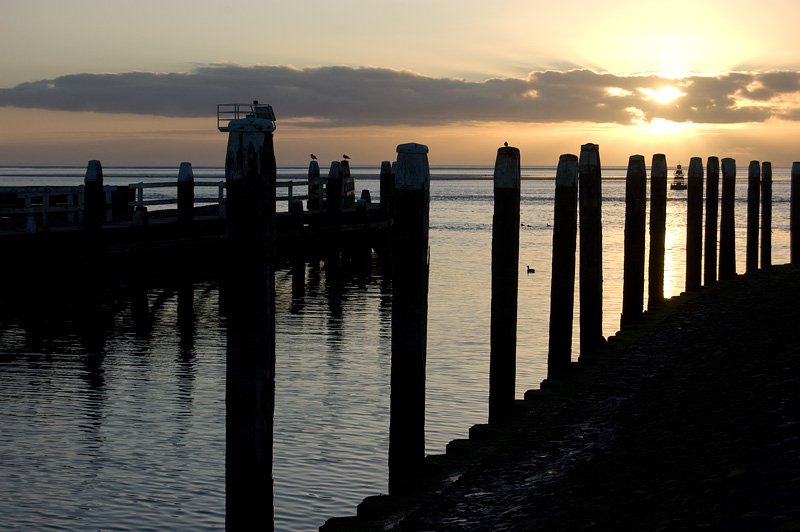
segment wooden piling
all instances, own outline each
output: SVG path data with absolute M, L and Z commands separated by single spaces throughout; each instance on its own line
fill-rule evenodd
M 748 182 L 747 197 L 748 205 L 747 212 L 746 267 L 746 273 L 758 270 L 758 255 L 759 247 L 758 243 L 759 227 L 760 183 L 760 162 L 755 160 L 750 162 L 748 170 Z
M 665 250 L 666 220 L 667 188 L 667 167 L 665 154 L 655 154 L 652 159 L 650 186 L 650 217 L 649 224 L 650 242 L 648 276 L 648 309 L 654 309 L 662 305 L 664 300 L 664 272 Z
M 520 150 L 514 147 L 500 147 L 497 153 L 494 171 L 494 207 L 492 241 L 492 263 L 490 337 L 489 414 L 489 423 L 494 422 L 504 417 L 513 410 L 515 395 L 516 344 L 517 326 L 519 258 L 520 196 Z
M 644 302 L 645 227 L 646 215 L 646 167 L 644 157 L 640 155 L 634 155 L 629 158 L 629 163 L 626 178 L 626 202 L 624 240 L 623 291 L 623 299 L 621 321 L 621 328 L 641 320 Z
M 791 168 L 791 186 L 790 209 L 790 260 L 791 264 L 800 264 L 800 162 L 795 161 Z
M 380 207 L 382 212 L 390 218 L 392 213 L 391 206 L 392 202 L 393 182 L 392 165 L 390 161 L 382 161 L 380 173 Z
M 424 430 L 425 384 L 429 264 L 428 232 L 429 224 L 429 191 L 430 177 L 426 145 L 410 143 L 398 145 L 393 199 L 396 205 L 396 214 L 392 233 L 393 281 L 391 391 L 390 408 L 389 475 L 389 494 L 397 494 L 413 488 L 415 479 L 421 471 L 424 463 Z
M 226 162 L 227 204 L 227 269 L 226 273 L 227 299 L 233 302 L 227 309 L 226 434 L 226 528 L 231 531 L 258 528 L 273 530 L 272 452 L 275 379 L 275 289 L 274 285 L 275 233 L 275 197 L 276 167 L 272 133 L 245 126 L 229 133 Z
M 766 268 L 771 266 L 771 249 L 772 243 L 771 239 L 772 229 L 772 171 L 771 162 L 763 162 L 761 172 L 761 200 L 762 204 L 761 225 L 761 267 Z
M 307 210 L 318 210 L 322 208 L 323 198 L 322 199 L 323 192 L 322 181 L 320 175 L 320 168 L 317 160 L 313 160 L 309 162 L 308 175 L 308 197 Z
M 722 195 L 720 221 L 719 266 L 719 280 L 725 280 L 736 276 L 735 249 L 735 198 L 736 164 L 733 158 L 722 158 Z
M 190 162 L 181 162 L 179 171 L 177 193 L 177 217 L 180 232 L 184 235 L 191 235 L 194 219 L 194 180 L 192 166 Z
M 691 157 L 687 178 L 688 183 L 687 194 L 687 226 L 686 249 L 686 291 L 699 289 L 702 285 L 702 243 L 703 221 L 702 217 L 703 211 L 703 166 L 701 157 Z
M 85 176 L 84 185 L 84 226 L 87 231 L 93 233 L 99 233 L 102 229 L 105 206 L 105 195 L 103 192 L 103 172 L 100 160 L 90 160 L 88 164 Z
M 550 304 L 549 339 L 547 379 L 557 378 L 567 372 L 571 361 L 576 255 L 578 180 L 578 156 L 571 154 L 560 155 L 556 176 L 553 234 Z
M 342 164 L 338 161 L 333 161 L 331 165 L 326 183 L 326 199 L 325 204 L 327 212 L 331 218 L 340 218 L 342 207 L 342 189 L 343 171 Z
M 580 265 L 579 269 L 580 281 L 579 293 L 580 307 L 580 338 L 581 356 L 606 343 L 602 333 L 602 239 L 601 206 L 602 199 L 601 186 L 601 170 L 598 145 L 589 143 L 582 146 L 579 161 L 579 181 Z
M 705 237 L 704 242 L 704 285 L 709 286 L 716 282 L 717 254 L 717 223 L 719 207 L 718 203 L 719 199 L 719 161 L 718 157 L 712 156 L 707 159 L 706 198 Z

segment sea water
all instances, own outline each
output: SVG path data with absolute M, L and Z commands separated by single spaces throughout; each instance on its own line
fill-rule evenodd
M 224 527 L 225 375 L 225 322 L 219 311 L 219 290 L 212 280 L 194 285 L 189 325 L 177 326 L 180 295 L 165 286 L 151 287 L 147 294 L 150 312 L 144 320 L 133 312 L 131 301 L 120 300 L 108 309 L 105 321 L 91 340 L 70 317 L 37 332 L 11 309 L 0 310 L 0 514 L 0 529 L 9 530 L 217 530 Z M 304 290 L 292 290 L 291 271 L 283 267 L 276 272 L 276 403 L 274 431 L 275 530 L 315 530 L 329 517 L 353 514 L 362 498 L 387 492 L 391 307 L 391 284 L 376 268 L 369 280 L 347 279 L 339 286 L 328 285 L 323 264 L 306 265 Z M 466 437 L 471 424 L 487 422 L 492 190 L 491 168 L 432 168 L 430 219 L 430 272 L 426 396 L 426 453 L 442 453 L 449 440 Z M 555 168 L 523 168 L 520 235 L 517 396 L 539 385 L 546 371 L 554 181 Z M 624 180 L 625 168 L 603 169 L 604 335 L 612 335 L 620 326 L 624 232 Z M 665 289 L 667 298 L 684 291 L 686 191 L 669 191 Z M 789 261 L 789 169 L 773 169 L 773 264 Z M 82 168 L 37 168 L 0 170 L 0 185 L 82 183 Z M 106 184 L 174 180 L 176 170 L 148 168 L 105 169 Z M 737 271 L 744 271 L 746 178 L 737 182 Z M 367 189 L 379 200 L 376 170 L 356 167 L 357 190 Z M 222 168 L 195 169 L 196 178 L 221 179 Z M 280 177 L 303 179 L 303 168 L 280 169 Z M 577 356 L 577 319 L 573 355 Z

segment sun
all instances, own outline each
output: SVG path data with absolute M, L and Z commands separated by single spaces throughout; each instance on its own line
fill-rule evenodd
M 665 86 L 655 90 L 651 89 L 639 89 L 644 94 L 646 98 L 655 100 L 657 103 L 666 104 L 684 95 L 685 94 L 678 89 L 672 86 Z

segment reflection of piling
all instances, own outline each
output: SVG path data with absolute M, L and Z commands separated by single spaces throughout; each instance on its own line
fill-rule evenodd
M 391 393 L 389 457 L 389 494 L 399 493 L 411 488 L 415 477 L 421 470 L 424 458 L 424 414 L 429 262 L 428 237 L 429 215 L 429 170 L 426 146 L 412 143 L 398 146 L 393 199 L 397 205 L 392 235 L 393 280 Z
M 652 309 L 662 305 L 664 297 L 664 271 L 665 249 L 666 220 L 667 184 L 667 168 L 665 154 L 655 154 L 652 159 L 650 193 L 650 240 L 648 278 L 648 308 Z
M 274 308 L 275 198 L 276 167 L 272 132 L 250 129 L 230 132 L 226 157 L 228 270 L 227 274 L 228 298 L 232 303 L 227 309 L 226 436 L 226 526 L 228 530 L 241 530 L 253 528 L 273 529 L 272 482 L 272 439 L 274 406 L 275 346 Z
M 702 285 L 702 269 L 703 197 L 703 166 L 701 157 L 692 157 L 689 166 L 687 179 L 688 183 L 687 190 L 687 225 L 686 248 L 686 291 L 699 289 Z
M 551 379 L 563 374 L 569 366 L 571 361 L 572 334 L 574 302 L 575 260 L 577 229 L 578 157 L 571 154 L 565 154 L 560 156 L 556 177 L 553 235 L 549 333 L 548 367 L 547 378 Z
M 748 170 L 748 177 L 747 200 L 748 201 L 747 214 L 746 247 L 746 273 L 758 270 L 758 255 L 759 247 L 758 243 L 759 225 L 760 181 L 760 162 L 755 160 L 750 162 Z
M 707 161 L 706 198 L 705 234 L 704 247 L 704 285 L 709 286 L 716 281 L 717 255 L 717 227 L 719 192 L 719 161 L 718 157 L 710 156 Z
M 790 211 L 790 262 L 793 264 L 800 264 L 800 162 L 793 162 L 791 170 L 791 188 Z
M 646 202 L 646 170 L 644 157 L 640 155 L 634 155 L 629 158 L 629 162 L 626 179 L 626 202 L 624 240 L 623 296 L 621 323 L 622 328 L 641 319 L 643 309 L 644 297 L 645 230 Z
M 772 173 L 771 162 L 762 162 L 761 181 L 762 210 L 761 221 L 761 267 L 764 268 L 771 266 L 771 243 L 772 221 Z
M 489 419 L 492 422 L 511 412 L 514 405 L 518 295 L 520 209 L 520 153 L 518 148 L 503 147 L 498 149 L 494 172 L 494 207 L 492 241 L 492 285 L 490 331 Z
M 180 233 L 185 236 L 191 235 L 192 227 L 194 219 L 194 180 L 192 166 L 189 162 L 183 162 L 180 166 L 177 190 L 177 219 Z
M 722 161 L 722 191 L 720 225 L 719 264 L 719 280 L 725 280 L 736 276 L 735 251 L 735 221 L 734 217 L 735 199 L 736 164 L 734 159 L 725 157 Z
M 581 355 L 605 343 L 602 333 L 602 274 L 601 171 L 599 155 L 599 146 L 595 144 L 586 144 L 581 147 L 579 163 L 579 183 L 580 257 L 580 337 Z

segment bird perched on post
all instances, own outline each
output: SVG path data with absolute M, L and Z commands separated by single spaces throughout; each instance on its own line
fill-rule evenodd
M 351 158 L 347 155 L 345 154 L 344 153 L 342 157 L 345 159 L 349 159 Z
M 508 141 L 504 142 L 504 146 L 507 147 L 508 147 L 508 142 L 506 142 Z
M 317 158 L 313 153 L 311 154 L 310 155 L 310 156 L 312 160 L 317 160 Z

